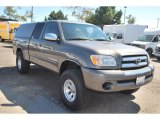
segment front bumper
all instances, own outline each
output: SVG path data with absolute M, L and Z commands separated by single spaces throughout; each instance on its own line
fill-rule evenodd
M 121 91 L 126 90 L 139 88 L 139 87 L 144 85 L 145 84 L 150 83 L 153 78 L 154 67 L 153 65 L 149 65 L 149 66 L 135 70 L 97 70 L 85 68 L 82 68 L 82 71 L 84 79 L 85 84 L 87 88 L 91 89 L 96 91 L 107 92 Z M 136 85 L 136 81 L 137 77 L 141 77 L 139 76 L 145 76 L 145 81 L 144 83 L 140 85 Z M 102 87 L 104 83 L 109 82 L 110 82 L 112 85 L 111 89 L 107 90 Z
M 157 51 L 153 54 L 157 57 L 160 58 L 160 52 L 157 52 Z

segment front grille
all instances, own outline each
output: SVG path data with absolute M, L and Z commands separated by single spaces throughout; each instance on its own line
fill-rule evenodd
M 147 56 L 143 55 L 141 56 L 123 56 L 122 60 L 122 64 L 121 68 L 124 69 L 134 69 L 141 68 L 145 66 L 147 66 L 148 62 L 148 60 Z

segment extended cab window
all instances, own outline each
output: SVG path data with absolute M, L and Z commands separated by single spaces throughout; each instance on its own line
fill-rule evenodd
M 158 42 L 158 36 L 154 37 L 153 41 L 151 42 Z
M 46 23 L 37 23 L 34 30 L 33 35 L 33 36 L 35 39 L 39 39 L 40 36 L 43 28 L 45 24 Z
M 30 23 L 28 24 L 24 24 L 20 25 L 20 26 L 16 32 L 15 37 L 26 38 L 30 38 L 31 37 L 34 30 L 36 24 L 34 23 Z
M 44 38 L 46 33 L 53 33 L 57 35 L 58 37 L 59 35 L 58 24 L 54 22 L 50 23 L 48 23 L 45 28 L 43 35 L 43 40 Z

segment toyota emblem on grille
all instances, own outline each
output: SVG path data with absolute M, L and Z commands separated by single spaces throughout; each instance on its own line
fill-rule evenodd
M 135 64 L 139 64 L 141 61 L 141 59 L 139 57 L 137 60 L 136 58 Z

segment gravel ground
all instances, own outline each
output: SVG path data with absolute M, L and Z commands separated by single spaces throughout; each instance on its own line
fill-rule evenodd
M 30 72 L 26 75 L 22 75 L 17 72 L 15 66 L 15 55 L 13 55 L 12 44 L 8 43 L 0 43 L 0 113 L 66 113 L 71 112 L 65 106 L 64 107 L 60 98 L 59 87 L 59 78 L 57 74 L 53 72 L 32 64 Z M 154 78 L 152 82 L 144 86 L 137 92 L 133 94 L 129 95 L 122 94 L 117 92 L 118 93 L 101 93 L 91 92 L 90 91 L 88 101 L 86 106 L 83 110 L 75 112 L 82 113 L 160 113 L 160 62 L 153 57 L 150 62 L 155 66 Z

